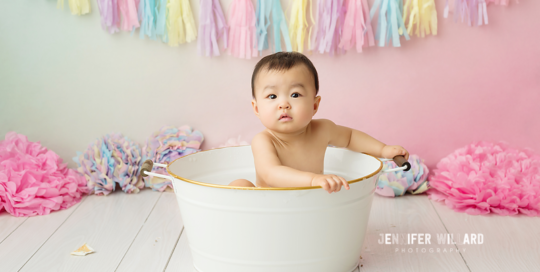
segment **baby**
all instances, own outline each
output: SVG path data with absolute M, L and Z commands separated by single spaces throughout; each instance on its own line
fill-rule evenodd
M 254 158 L 256 174 L 256 185 L 245 179 L 238 179 L 230 183 L 229 186 L 254 187 L 301 187 L 320 186 L 330 193 L 340 191 L 342 185 L 349 191 L 349 184 L 344 178 L 336 175 L 324 174 L 324 158 L 327 145 L 346 148 L 353 151 L 366 153 L 376 157 L 391 158 L 402 154 L 408 160 L 409 154 L 403 147 L 395 145 L 391 146 L 385 144 L 360 131 L 338 125 L 328 119 L 311 119 L 319 109 L 321 96 L 317 96 L 319 88 L 318 75 L 314 66 L 310 60 L 302 54 L 297 52 L 279 52 L 262 58 L 255 66 L 251 81 L 252 93 L 252 106 L 255 113 L 267 129 L 257 134 L 252 140 L 251 145 Z

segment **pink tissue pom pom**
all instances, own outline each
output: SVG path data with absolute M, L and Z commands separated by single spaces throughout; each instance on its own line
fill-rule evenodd
M 442 201 L 449 207 L 459 212 L 463 212 L 473 215 L 493 213 L 504 215 L 513 215 L 521 213 L 531 216 L 540 216 L 540 156 L 527 149 L 517 149 L 509 148 L 507 143 L 493 143 L 480 141 L 459 149 L 440 161 L 430 180 L 431 189 L 427 191 L 430 199 Z
M 40 142 L 29 142 L 26 136 L 12 132 L 8 132 L 4 141 L 0 141 L 0 211 L 4 209 L 11 214 L 18 217 L 23 216 L 48 215 L 52 210 L 59 210 L 68 208 L 79 202 L 84 194 L 88 193 L 85 178 L 73 170 L 66 167 L 66 163 L 55 153 L 40 145 Z

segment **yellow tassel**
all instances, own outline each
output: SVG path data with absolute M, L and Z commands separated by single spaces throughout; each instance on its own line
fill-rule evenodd
M 180 0 L 168 0 L 167 5 L 167 22 L 168 40 L 169 38 L 168 45 L 171 46 L 178 46 L 180 39 L 180 32 L 183 31 L 181 16 L 181 6 Z
M 169 41 L 167 42 L 171 46 L 177 46 L 184 43 L 194 41 L 197 35 L 197 32 L 192 12 L 190 5 L 189 0 L 168 0 L 167 5 L 167 28 Z
M 297 51 L 302 53 L 304 48 L 304 42 L 306 31 L 308 25 L 306 19 L 306 14 L 307 0 L 293 0 L 291 14 L 291 19 L 289 25 L 289 33 L 292 49 L 293 51 Z
M 186 30 L 185 41 L 190 42 L 195 40 L 197 36 L 197 31 L 194 20 L 192 11 L 189 0 L 182 0 L 182 17 L 184 25 Z
M 408 33 L 412 36 L 414 26 L 416 26 L 414 33 L 419 37 L 423 37 L 426 35 L 437 35 L 437 14 L 434 0 L 408 0 L 404 8 L 403 12 L 403 16 L 405 24 L 407 24 L 407 19 L 409 20 L 407 28 Z
M 72 14 L 75 15 L 83 15 L 91 12 L 91 6 L 89 0 L 68 0 L 69 2 L 69 6 Z M 64 0 L 58 0 L 57 4 L 57 8 L 60 9 L 64 9 Z

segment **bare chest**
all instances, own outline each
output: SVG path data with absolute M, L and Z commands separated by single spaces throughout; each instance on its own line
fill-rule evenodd
M 327 145 L 328 144 L 320 142 L 314 141 L 310 143 L 304 143 L 292 146 L 277 147 L 276 149 L 277 153 L 282 165 L 293 168 L 298 170 L 303 171 L 319 174 L 323 174 L 324 164 L 324 158 Z

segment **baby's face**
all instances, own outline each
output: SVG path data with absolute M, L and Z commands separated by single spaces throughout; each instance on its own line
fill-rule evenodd
M 320 101 L 320 96 L 315 97 L 316 92 L 315 87 L 314 80 L 311 74 L 303 64 L 299 64 L 286 71 L 280 71 L 261 69 L 254 82 L 255 94 L 256 99 L 252 100 L 252 105 L 255 113 L 259 118 L 265 127 L 273 131 L 281 133 L 293 133 L 302 129 L 307 126 L 318 109 Z M 288 118 L 281 118 L 283 113 L 287 114 Z

